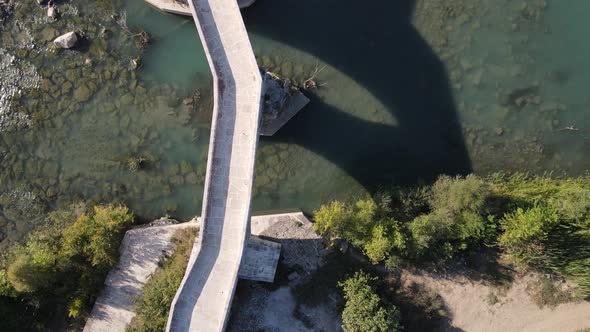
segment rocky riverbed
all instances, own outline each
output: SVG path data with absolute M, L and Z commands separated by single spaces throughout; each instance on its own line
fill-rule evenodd
M 485 173 L 499 170 L 543 172 L 551 171 L 557 174 L 581 174 L 590 164 L 578 156 L 588 149 L 588 134 L 567 130 L 567 126 L 580 127 L 588 124 L 583 115 L 590 100 L 582 94 L 575 94 L 580 90 L 575 76 L 574 64 L 549 55 L 555 44 L 553 40 L 562 38 L 557 30 L 559 23 L 550 11 L 560 12 L 561 2 L 546 0 L 506 1 L 495 2 L 487 1 L 466 2 L 461 0 L 439 2 L 423 0 L 417 2 L 414 19 L 417 28 L 445 64 L 454 93 L 458 112 L 461 116 L 463 133 L 475 171 Z
M 3 19 L 0 34 L 0 168 L 0 239 L 2 247 L 22 238 L 45 212 L 77 199 L 98 202 L 122 201 L 133 206 L 139 202 L 159 202 L 150 212 L 138 213 L 142 216 L 176 212 L 177 204 L 172 198 L 164 202 L 157 200 L 169 196 L 176 187 L 203 185 L 206 151 L 202 149 L 190 153 L 176 153 L 173 158 L 161 158 L 180 141 L 193 142 L 208 139 L 211 103 L 209 90 L 188 88 L 143 81 L 138 76 L 142 55 L 150 38 L 140 30 L 127 27 L 123 3 L 119 1 L 104 1 L 77 3 L 65 1 L 55 5 L 56 18 L 47 17 L 48 6 L 33 1 L 4 2 L 0 3 Z M 76 45 L 70 49 L 59 48 L 53 42 L 55 38 L 67 32 L 74 32 L 78 38 Z M 210 82 L 205 75 L 203 82 Z
M 302 10 L 311 0 L 292 2 L 260 2 L 243 12 L 259 65 L 305 88 L 312 102 L 273 137 L 261 139 L 255 174 L 253 209 L 262 210 L 297 207 L 310 212 L 322 202 L 405 181 L 419 182 L 441 172 L 474 171 L 480 174 L 505 170 L 576 175 L 588 170 L 589 133 L 586 63 L 590 52 L 582 47 L 586 20 L 567 8 L 586 6 L 581 0 L 568 7 L 558 0 L 415 1 L 410 21 L 392 25 L 391 17 L 374 10 L 369 16 L 344 4 L 332 17 L 335 7 L 317 5 L 315 11 Z M 140 217 L 152 218 L 166 213 L 181 219 L 199 214 L 211 115 L 211 79 L 191 21 L 159 13 L 139 1 L 61 1 L 56 4 L 56 18 L 48 18 L 48 8 L 33 1 L 0 0 L 0 90 L 0 168 L 0 197 L 12 197 L 16 192 L 46 211 L 76 200 L 127 202 Z M 0 199 L 0 239 L 19 240 L 34 223 L 36 213 L 17 210 L 26 207 Z M 72 30 L 80 39 L 77 46 L 68 50 L 55 47 L 53 39 Z M 277 11 L 288 11 L 293 17 L 273 17 Z M 447 108 L 441 96 L 448 92 L 452 104 Z M 350 18 L 358 19 L 362 24 L 350 26 Z M 151 38 L 141 33 L 149 29 Z

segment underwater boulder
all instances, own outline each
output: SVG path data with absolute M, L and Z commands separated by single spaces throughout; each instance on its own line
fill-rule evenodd
M 55 45 L 62 48 L 67 49 L 74 47 L 77 43 L 78 39 L 77 34 L 74 32 L 69 32 L 67 33 L 62 35 L 58 37 L 53 41 Z

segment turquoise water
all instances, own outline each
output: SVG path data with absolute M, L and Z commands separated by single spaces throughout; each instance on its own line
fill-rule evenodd
M 383 1 L 360 4 L 346 0 L 258 0 L 254 6 L 242 11 L 259 64 L 299 84 L 313 76 L 321 87 L 305 92 L 312 102 L 273 137 L 261 137 L 256 168 L 253 207 L 255 212 L 296 208 L 310 211 L 330 199 L 359 195 L 392 185 L 421 183 L 442 174 L 488 173 L 499 171 L 522 171 L 574 175 L 585 173 L 590 165 L 589 73 L 590 44 L 585 41 L 590 24 L 583 15 L 590 9 L 590 1 L 499 0 L 459 1 Z M 107 55 L 100 55 L 96 33 L 90 33 L 90 52 L 67 53 L 66 62 L 48 59 L 46 53 L 29 60 L 42 78 L 60 81 L 53 73 L 71 62 L 80 64 L 91 55 L 97 64 L 85 69 L 84 80 L 96 73 L 100 83 L 89 101 L 74 103 L 56 100 L 28 129 L 1 132 L 0 161 L 5 170 L 0 181 L 0 224 L 3 238 L 17 240 L 46 212 L 79 199 L 101 202 L 123 201 L 142 218 L 149 219 L 167 214 L 184 220 L 200 213 L 211 113 L 211 77 L 193 22 L 187 18 L 161 13 L 138 0 L 130 0 L 112 12 L 127 11 L 127 25 L 132 31 L 147 30 L 152 39 L 141 55 L 141 68 L 132 72 L 125 69 L 137 50 L 131 46 L 133 40 L 108 19 L 101 23 L 119 37 L 110 40 Z M 2 30 L 2 44 L 15 43 L 18 27 Z M 140 170 L 130 170 L 129 162 L 143 159 Z M 65 15 L 56 27 L 76 17 Z M 34 39 L 44 31 L 43 26 L 32 32 Z M 121 73 L 115 78 L 105 78 L 106 72 Z M 68 101 L 74 92 L 65 92 L 61 98 Z M 17 55 L 20 45 L 8 50 Z
M 197 87 L 207 87 L 211 84 L 209 68 L 193 21 L 188 18 L 160 12 L 147 5 L 142 1 L 126 1 L 125 9 L 128 14 L 128 25 L 140 27 L 151 35 L 153 47 L 147 49 L 142 58 L 144 66 L 140 74 L 145 80 L 170 83 L 182 86 Z

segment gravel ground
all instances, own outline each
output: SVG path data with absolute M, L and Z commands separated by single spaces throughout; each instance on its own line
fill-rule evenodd
M 271 226 L 261 233 L 261 237 L 282 243 L 282 260 L 279 265 L 274 284 L 270 284 L 243 280 L 239 281 L 234 299 L 228 328 L 230 332 L 245 331 L 339 331 L 341 323 L 339 315 L 336 309 L 336 300 L 329 299 L 326 303 L 312 307 L 302 304 L 298 304 L 294 295 L 294 288 L 303 282 L 322 265 L 327 254 L 321 239 L 313 230 L 312 225 L 305 217 Z

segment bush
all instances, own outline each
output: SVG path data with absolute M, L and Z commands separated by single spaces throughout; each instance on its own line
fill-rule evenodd
M 495 233 L 496 224 L 495 219 L 487 215 L 485 203 L 491 195 L 490 186 L 483 180 L 474 176 L 452 178 L 443 176 L 430 187 L 407 191 L 399 190 L 395 193 L 395 201 L 389 195 L 381 193 L 373 199 L 368 197 L 349 203 L 335 201 L 321 207 L 315 214 L 315 230 L 320 234 L 330 239 L 341 238 L 360 248 L 374 264 L 387 261 L 390 256 L 413 258 L 450 258 L 460 251 L 477 248 L 484 242 L 489 242 Z M 407 221 L 402 224 L 397 221 L 394 216 Z M 398 205 L 392 207 L 394 201 Z
M 374 198 L 365 198 L 349 203 L 333 202 L 320 208 L 315 215 L 315 230 L 332 240 L 340 238 L 363 250 L 373 264 L 385 262 L 387 267 L 395 267 L 404 261 L 446 259 L 478 249 L 483 245 L 498 247 L 516 262 L 535 269 L 559 274 L 576 285 L 578 297 L 590 297 L 590 177 L 566 179 L 556 179 L 519 174 L 513 175 L 495 174 L 485 179 L 471 175 L 463 178 L 443 176 L 430 186 L 394 190 L 393 195 L 379 194 Z
M 126 229 L 130 226 L 133 221 L 133 217 L 126 207 L 118 206 L 96 206 L 92 215 L 83 215 L 78 218 L 75 223 L 64 231 L 62 253 L 66 257 L 71 260 L 77 256 L 102 271 L 109 270 L 116 265 L 118 258 L 118 249 Z
M 431 247 L 438 243 L 444 245 L 445 241 L 440 241 L 449 237 L 448 234 L 450 230 L 451 226 L 448 222 L 449 220 L 445 218 L 439 218 L 434 214 L 428 214 L 417 217 L 407 225 L 410 232 L 413 245 L 413 250 L 417 256 L 422 256 Z M 446 254 L 442 256 L 448 256 Z
M 349 223 L 350 213 L 349 208 L 346 204 L 339 201 L 334 201 L 328 204 L 323 205 L 316 211 L 314 213 L 314 230 L 319 234 L 327 238 L 331 241 L 343 236 L 347 232 L 345 229 Z
M 401 329 L 399 310 L 394 305 L 385 306 L 375 290 L 374 285 L 377 279 L 361 272 L 357 272 L 354 276 L 339 284 L 343 291 L 346 303 L 342 314 L 343 330 L 347 332 L 363 332 L 400 331 Z
M 143 289 L 142 296 L 136 300 L 136 314 L 127 330 L 135 332 L 160 331 L 164 331 L 166 326 L 168 315 L 172 301 L 181 282 L 184 275 L 196 235 L 196 231 L 192 228 L 179 230 L 174 237 L 175 248 L 173 254 L 163 262 L 162 268 L 155 272 L 145 285 Z
M 34 292 L 44 289 L 49 289 L 52 285 L 54 280 L 55 272 L 51 267 L 47 267 L 42 265 L 36 264 L 32 257 L 26 251 L 18 254 L 9 266 L 7 270 L 7 277 L 10 284 L 17 292 L 26 293 Z
M 429 202 L 432 210 L 441 213 L 446 213 L 452 215 L 460 214 L 465 211 L 468 211 L 477 213 L 482 211 L 485 206 L 486 200 L 490 197 L 491 193 L 490 186 L 484 181 L 475 175 L 470 175 L 464 178 L 458 177 L 453 178 L 446 176 L 441 176 L 432 186 Z
M 543 253 L 544 249 L 543 247 L 547 237 L 550 226 L 557 221 L 555 213 L 551 210 L 544 207 L 537 206 L 532 208 L 524 210 L 518 207 L 514 213 L 507 213 L 501 221 L 502 234 L 499 238 L 500 245 L 503 246 L 508 253 L 528 263 L 538 260 Z
M 12 295 L 32 303 L 41 311 L 52 312 L 52 307 L 63 301 L 68 302 L 68 316 L 76 317 L 85 312 L 100 288 L 108 271 L 115 266 L 118 258 L 118 248 L 125 231 L 133 221 L 133 216 L 125 206 L 97 206 L 86 214 L 81 206 L 74 206 L 66 211 L 58 211 L 50 215 L 45 226 L 31 233 L 26 244 L 12 248 L 8 257 L 5 278 L 0 272 L 0 285 L 6 281 L 8 285 L 2 285 L 3 293 L 13 288 Z
M 489 240 L 495 229 L 494 220 L 487 215 L 485 202 L 491 197 L 490 186 L 481 179 L 472 175 L 464 178 L 453 178 L 445 176 L 440 177 L 432 186 L 429 197 L 430 213 L 421 215 L 412 220 L 408 225 L 414 245 L 414 254 L 418 257 L 429 256 L 433 258 L 450 258 L 458 252 L 479 247 L 482 242 Z
M 367 256 L 374 265 L 387 259 L 394 248 L 404 246 L 405 242 L 403 237 L 399 233 L 395 233 L 393 240 L 387 233 L 386 227 L 383 225 L 377 225 L 372 230 L 372 235 L 369 241 L 363 245 L 364 251 Z
M 561 275 L 576 286 L 575 296 L 586 298 L 590 297 L 590 183 L 589 178 L 564 179 L 566 180 L 542 178 L 516 177 L 508 180 L 509 185 L 497 185 L 507 195 L 516 207 L 514 211 L 508 211 L 501 220 L 502 233 L 499 238 L 499 244 L 511 258 L 520 263 L 542 271 L 548 271 Z M 506 187 L 510 188 L 511 192 L 506 192 Z
M 401 251 L 405 249 L 406 243 L 405 235 L 401 231 L 398 222 L 387 215 L 391 213 L 388 206 L 391 197 L 385 195 L 379 195 L 377 199 L 366 197 L 350 203 L 335 201 L 321 207 L 314 213 L 314 228 L 319 234 L 329 238 L 333 243 L 334 239 L 341 238 L 362 249 L 371 261 L 376 264 L 387 259 L 393 250 Z
M 15 291 L 8 279 L 7 273 L 4 269 L 0 269 L 0 296 L 10 297 L 14 295 L 14 291 Z

